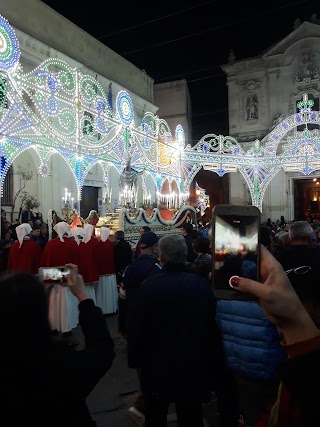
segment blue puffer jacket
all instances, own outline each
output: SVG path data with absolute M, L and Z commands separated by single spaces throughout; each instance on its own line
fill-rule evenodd
M 256 302 L 252 302 L 229 300 L 217 300 L 217 322 L 223 335 L 224 346 L 228 367 L 235 373 L 253 379 L 268 381 L 273 381 L 279 378 L 277 370 L 278 364 L 286 358 L 285 352 L 280 345 L 280 337 L 276 328 L 264 314 L 262 309 Z

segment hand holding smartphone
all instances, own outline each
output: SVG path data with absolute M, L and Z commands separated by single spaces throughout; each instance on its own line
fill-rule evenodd
M 39 268 L 39 277 L 42 282 L 46 284 L 60 284 L 66 286 L 67 286 L 66 277 L 67 274 L 70 274 L 70 269 L 65 266 L 59 266 L 55 267 L 43 267 Z
M 259 250 L 259 235 L 261 219 L 261 215 L 259 209 L 254 206 L 246 206 L 221 204 L 214 207 L 212 213 L 212 257 L 213 261 L 212 270 L 213 291 L 216 299 L 255 300 L 252 295 L 240 292 L 232 288 L 229 281 L 232 276 L 239 276 L 248 278 L 259 281 L 259 265 L 260 261 Z

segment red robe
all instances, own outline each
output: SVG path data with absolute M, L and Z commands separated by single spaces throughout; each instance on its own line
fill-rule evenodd
M 83 276 L 84 284 L 96 282 L 99 280 L 99 274 L 98 265 L 95 259 L 95 247 L 98 243 L 97 238 L 96 240 L 93 236 L 87 243 L 81 242 L 78 247 L 79 251 L 79 263 L 78 261 L 79 273 Z
M 20 245 L 19 240 L 15 242 L 10 249 L 8 261 L 8 271 L 22 271 L 29 272 L 37 276 L 39 267 L 41 266 L 42 250 L 39 244 L 32 240 L 24 240 L 21 247 L 18 246 Z
M 41 264 L 44 267 L 63 266 L 68 263 L 72 263 L 78 265 L 79 260 L 78 257 L 79 248 L 75 240 L 71 238 L 64 238 L 64 242 L 61 242 L 59 237 L 50 240 L 46 245 L 43 254 Z
M 101 239 L 95 246 L 94 249 L 95 258 L 98 266 L 99 275 L 115 274 L 116 271 L 115 266 L 114 243 L 107 239 L 104 243 Z

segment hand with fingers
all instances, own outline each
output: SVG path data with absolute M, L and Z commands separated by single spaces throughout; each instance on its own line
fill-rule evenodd
M 87 294 L 85 289 L 85 285 L 82 277 L 78 272 L 78 266 L 70 263 L 65 266 L 70 270 L 70 274 L 67 274 L 66 277 L 67 284 L 72 293 L 78 298 L 79 302 L 89 298 Z
M 246 292 L 255 296 L 266 315 L 272 322 L 281 329 L 287 344 L 309 339 L 320 333 L 298 297 L 281 265 L 264 246 L 261 246 L 261 283 L 250 279 L 234 276 L 230 280 L 230 285 L 240 292 Z

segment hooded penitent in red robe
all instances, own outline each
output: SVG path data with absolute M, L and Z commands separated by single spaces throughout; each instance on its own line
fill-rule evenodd
M 22 271 L 29 272 L 35 275 L 38 274 L 38 270 L 41 265 L 42 250 L 39 244 L 34 241 L 30 240 L 24 240 L 19 248 L 20 243 L 17 240 L 10 249 L 8 263 L 8 271 Z
M 114 248 L 114 244 L 109 240 L 103 241 L 99 240 L 95 246 L 94 250 L 95 252 L 95 259 L 97 263 L 98 267 L 99 275 L 115 274 Z
M 51 240 L 46 244 L 43 254 L 41 263 L 43 267 L 63 266 L 68 263 L 72 263 L 78 265 L 78 246 L 73 238 L 64 238 L 64 242 L 61 242 L 60 238 L 58 237 Z
M 98 266 L 95 257 L 94 247 L 99 243 L 95 238 L 91 238 L 87 243 L 80 242 L 78 247 L 79 255 L 79 260 L 78 264 L 79 268 L 79 272 L 83 277 L 84 283 L 93 283 L 99 281 L 99 275 Z
M 98 283 L 95 287 L 96 304 L 100 307 L 104 314 L 116 313 L 118 309 L 118 294 L 115 270 L 115 264 L 114 243 L 108 240 L 110 233 L 110 229 L 106 227 L 101 227 L 100 232 L 101 240 L 95 245 L 94 249 L 95 259 L 97 263 L 100 277 Z

